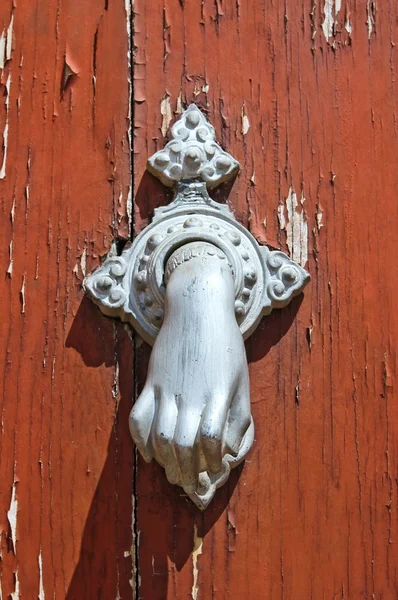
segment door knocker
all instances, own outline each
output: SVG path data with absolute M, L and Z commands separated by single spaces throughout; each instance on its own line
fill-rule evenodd
M 171 139 L 164 148 L 149 159 L 147 169 L 167 186 L 177 188 L 171 205 L 156 209 L 153 220 L 119 256 L 108 255 L 103 264 L 85 279 L 84 288 L 103 313 L 131 324 L 147 343 L 153 345 L 146 383 L 130 414 L 130 432 L 144 460 L 150 462 L 154 457 L 164 468 L 169 482 L 181 486 L 193 502 L 202 510 L 206 508 L 218 488 L 226 482 L 231 469 L 243 461 L 254 441 L 254 427 L 251 413 L 248 369 L 244 340 L 252 334 L 262 317 L 273 309 L 286 306 L 294 296 L 301 292 L 311 278 L 307 272 L 283 253 L 260 246 L 252 235 L 237 221 L 228 207 L 212 200 L 207 191 L 232 177 L 239 171 L 239 163 L 216 143 L 214 129 L 195 105 L 191 105 L 171 128 Z

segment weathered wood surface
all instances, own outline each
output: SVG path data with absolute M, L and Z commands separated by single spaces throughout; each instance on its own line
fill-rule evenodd
M 2 315 L 0 326 L 1 387 L 2 391 L 0 442 L 0 530 L 1 534 L 0 597 L 4 599 L 101 598 L 129 597 L 131 572 L 133 465 L 131 443 L 126 425 L 132 391 L 131 378 L 118 382 L 117 371 L 132 373 L 132 345 L 123 327 L 102 318 L 94 306 L 83 300 L 81 285 L 84 273 L 98 263 L 98 256 L 105 253 L 116 233 L 127 236 L 126 205 L 130 187 L 128 52 L 126 12 L 121 3 L 75 2 L 40 2 L 3 0 L 0 4 L 0 67 L 6 42 L 6 63 L 1 70 L 0 133 L 9 128 L 2 141 L 5 148 L 0 154 L 1 238 L 0 252 Z
M 397 593 L 397 405 L 394 390 L 398 321 L 394 307 L 398 283 L 395 236 L 398 225 L 397 191 L 397 8 L 394 2 L 315 0 L 309 2 L 134 0 L 134 95 L 133 112 L 134 230 L 139 231 L 150 219 L 154 207 L 169 201 L 161 185 L 144 173 L 146 158 L 164 143 L 163 133 L 179 108 L 194 100 L 214 124 L 220 141 L 244 166 L 227 199 L 238 217 L 264 243 L 283 248 L 308 267 L 313 278 L 303 297 L 267 318 L 247 344 L 257 442 L 250 458 L 202 515 L 166 481 L 162 468 L 139 460 L 135 469 L 126 421 L 132 393 L 141 391 L 150 351 L 136 339 L 134 357 L 127 329 L 104 318 L 83 297 L 80 285 L 84 271 L 93 267 L 116 235 L 126 239 L 129 225 L 129 114 L 128 19 L 122 2 L 30 3 L 25 0 L 13 8 L 9 1 L 0 6 L 0 27 L 7 33 L 12 17 L 12 41 L 2 73 L 0 131 L 6 130 L 6 173 L 0 180 L 3 319 L 0 325 L 3 398 L 0 437 L 1 597 L 45 598 L 240 599 L 393 599 Z M 64 81 L 65 61 L 76 74 Z M 225 198 L 230 190 L 219 190 L 217 198 Z

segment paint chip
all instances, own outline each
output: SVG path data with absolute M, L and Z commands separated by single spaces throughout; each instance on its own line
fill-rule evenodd
M 12 239 L 9 245 L 9 254 L 10 260 L 8 268 L 6 272 L 6 273 L 10 278 L 12 277 L 13 267 L 13 242 Z
M 304 268 L 308 260 L 308 222 L 304 207 L 305 200 L 303 192 L 299 203 L 297 199 L 297 195 L 291 186 L 286 201 L 287 221 L 283 211 L 277 210 L 281 216 L 279 220 L 281 229 L 285 229 L 287 238 L 286 242 L 292 259 Z
M 43 582 L 43 565 L 41 548 L 40 547 L 40 552 L 38 557 L 39 575 L 39 589 L 38 600 L 45 600 L 45 594 Z
M 347 16 L 345 24 L 345 28 L 349 35 L 353 34 L 352 33 L 352 24 L 351 24 L 349 16 Z
M 8 520 L 10 527 L 11 533 L 11 537 L 13 548 L 14 555 L 16 555 L 17 528 L 18 500 L 16 496 L 16 482 L 15 480 L 12 486 L 12 491 L 10 505 L 7 515 Z
M 368 39 L 370 39 L 374 29 L 376 14 L 376 4 L 374 0 L 367 0 L 367 22 L 366 20 L 368 31 Z
M 277 211 L 278 211 L 278 216 L 279 226 L 280 230 L 284 230 L 286 226 L 285 213 L 285 208 L 283 204 L 279 204 Z
M 175 114 L 182 114 L 184 111 L 182 103 L 182 94 L 181 91 L 177 98 L 177 100 Z
M 191 593 L 192 600 L 197 600 L 199 591 L 198 580 L 199 571 L 198 568 L 198 556 L 203 553 L 203 539 L 197 535 L 197 526 L 198 525 L 194 524 L 193 549 L 192 553 L 193 573 L 193 583 Z
M 6 42 L 6 36 L 5 31 L 3 31 L 0 37 L 0 69 L 4 69 L 5 63 Z
M 13 32 L 14 14 L 12 14 L 9 26 L 6 34 L 7 40 L 6 44 L 5 61 L 7 62 L 12 59 L 11 58 L 12 52 Z
M 14 195 L 13 202 L 10 214 L 11 222 L 13 225 L 14 223 L 15 217 L 16 199 Z
M 73 68 L 65 56 L 61 82 L 61 96 L 63 96 L 65 92 L 70 85 L 74 79 L 78 74 L 77 68 Z
M 21 306 L 22 304 L 21 311 L 23 315 L 25 313 L 26 303 L 26 274 L 24 274 L 23 277 L 22 281 L 22 285 L 20 293 L 21 301 Z
M 241 129 L 242 135 L 246 135 L 248 132 L 250 127 L 250 123 L 248 117 L 246 113 L 245 102 L 243 102 L 242 106 L 241 115 L 242 125 Z
M 14 592 L 10 594 L 10 596 L 11 600 L 20 600 L 20 587 L 19 580 L 18 569 L 17 569 L 14 574 L 15 582 Z
M 5 102 L 6 112 L 6 116 L 5 125 L 3 133 L 3 160 L 2 165 L 0 171 L 0 179 L 4 179 L 6 175 L 6 168 L 8 149 L 9 120 L 9 109 L 10 99 L 11 77 L 10 73 L 7 78 L 6 85 L 6 98 Z
M 317 208 L 316 217 L 316 223 L 318 231 L 319 232 L 320 230 L 324 225 L 322 221 L 323 217 L 323 212 L 319 206 L 318 204 Z
M 82 273 L 85 278 L 86 274 L 87 256 L 87 248 L 84 248 L 83 252 L 80 259 L 80 264 Z
M 307 337 L 308 345 L 310 350 L 312 349 L 313 341 L 312 339 L 313 337 L 314 326 L 311 319 L 311 323 L 310 325 L 307 329 Z
M 128 70 L 128 96 L 129 100 L 128 105 L 127 120 L 128 124 L 127 128 L 128 144 L 130 159 L 130 172 L 132 172 L 133 168 L 131 160 L 132 154 L 132 97 L 133 95 L 132 80 L 130 75 L 132 71 L 132 16 L 132 0 L 125 0 L 126 25 L 128 40 L 127 48 Z M 126 203 L 126 209 L 129 226 L 129 232 L 131 235 L 132 226 L 133 204 L 133 186 L 132 179 L 130 176 L 129 181 Z
M 161 129 L 163 137 L 165 137 L 167 133 L 170 123 L 172 119 L 172 112 L 170 98 L 170 94 L 166 93 L 161 102 L 160 107 L 160 112 L 162 116 L 162 120 Z
M 0 37 L 0 69 L 3 70 L 6 64 L 11 58 L 12 53 L 13 31 L 14 17 L 14 13 L 12 13 L 9 25 L 7 30 L 4 29 Z
M 333 14 L 332 15 L 333 10 L 334 0 L 325 0 L 324 11 L 324 20 L 322 24 L 322 29 L 327 42 L 333 33 L 333 27 L 334 23 Z
M 325 37 L 328 43 L 330 38 L 334 36 L 336 32 L 336 26 L 338 23 L 338 13 L 340 12 L 342 4 L 341 0 L 325 0 L 324 5 L 323 11 L 324 15 L 324 20 L 322 24 L 322 29 Z M 313 16 L 314 18 L 315 12 L 313 7 Z

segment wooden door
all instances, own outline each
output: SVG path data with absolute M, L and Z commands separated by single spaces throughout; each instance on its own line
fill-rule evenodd
M 397 595 L 397 398 L 394 394 L 398 324 L 395 295 L 398 290 L 396 235 L 398 226 L 397 189 L 397 79 L 398 7 L 393 1 L 353 0 L 140 0 L 121 2 L 3 0 L 0 6 L 0 88 L 1 300 L 0 340 L 2 402 L 0 424 L 0 599 L 24 599 L 263 600 L 395 599 Z M 171 200 L 162 186 L 144 171 L 147 157 L 164 144 L 168 125 L 190 102 L 196 102 L 216 128 L 218 139 L 240 162 L 243 170 L 232 188 L 216 191 L 261 243 L 285 250 L 311 272 L 312 283 L 290 306 L 267 317 L 247 343 L 256 442 L 249 459 L 231 477 L 202 515 L 177 488 L 169 485 L 160 466 L 144 463 L 135 451 L 126 424 L 129 411 L 145 380 L 149 349 L 127 326 L 109 320 L 82 294 L 82 280 L 114 243 L 119 247 L 147 224 L 155 208 Z

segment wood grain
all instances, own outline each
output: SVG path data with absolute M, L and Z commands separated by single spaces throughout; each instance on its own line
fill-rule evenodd
M 0 163 L 0 275 L 3 316 L 0 322 L 0 348 L 2 397 L 0 431 L 0 587 L 2 598 L 193 600 L 395 599 L 397 592 L 397 400 L 395 392 L 397 321 L 395 295 L 398 290 L 395 233 L 398 227 L 397 188 L 397 8 L 394 2 L 341 1 L 323 0 L 202 0 L 135 0 L 132 14 L 134 38 L 129 40 L 128 3 L 90 0 L 4 3 L 0 7 L 0 69 L 0 134 L 4 131 Z M 151 219 L 155 207 L 169 202 L 170 194 L 144 170 L 147 157 L 164 144 L 163 132 L 181 108 L 195 101 L 215 126 L 220 143 L 240 161 L 243 170 L 233 186 L 215 191 L 216 200 L 226 200 L 258 240 L 307 259 L 313 282 L 289 307 L 266 318 L 247 344 L 257 441 L 251 455 L 202 515 L 176 488 L 169 485 L 160 467 L 135 458 L 126 423 L 132 396 L 141 392 L 150 350 L 121 325 L 104 318 L 82 294 L 81 280 L 116 239 L 122 245 L 130 230 L 129 51 L 133 53 L 133 234 Z
M 397 535 L 397 408 L 393 389 L 396 361 L 397 316 L 394 307 L 398 281 L 394 263 L 398 214 L 395 192 L 397 185 L 396 68 L 397 14 L 394 2 L 383 3 L 343 2 L 336 17 L 333 3 L 334 34 L 327 40 L 323 30 L 325 2 L 289 0 L 277 2 L 263 0 L 199 2 L 135 0 L 135 117 L 134 164 L 136 195 L 135 226 L 137 231 L 148 221 L 154 207 L 165 202 L 162 188 L 144 174 L 146 157 L 162 146 L 168 103 L 173 119 L 180 106 L 196 102 L 214 124 L 221 144 L 241 162 L 242 170 L 227 198 L 236 215 L 260 241 L 285 250 L 308 253 L 312 283 L 291 306 L 268 317 L 247 344 L 257 442 L 241 473 L 235 475 L 202 516 L 170 487 L 157 466 L 137 463 L 137 529 L 140 533 L 138 564 L 141 583 L 137 597 L 149 600 L 185 598 L 210 599 L 277 599 L 395 598 L 397 593 L 397 556 L 394 549 Z M 287 240 L 288 218 L 308 230 L 308 247 L 304 235 L 293 232 L 293 240 Z M 136 349 L 140 381 L 144 382 L 146 348 Z M 289 214 L 286 203 L 291 187 L 297 195 L 298 207 Z M 195 541 L 199 552 L 191 556 L 195 533 L 203 542 Z M 230 190 L 219 190 L 218 198 L 225 198 Z
M 0 444 L 0 521 L 1 543 L 0 579 L 2 599 L 67 598 L 71 599 L 127 597 L 133 592 L 129 583 L 131 575 L 133 460 L 127 421 L 132 392 L 132 343 L 122 326 L 102 318 L 94 306 L 83 298 L 81 283 L 85 272 L 97 264 L 115 236 L 127 237 L 126 205 L 130 187 L 128 132 L 129 99 L 127 22 L 124 7 L 118 3 L 100 4 L 90 0 L 82 2 L 6 2 L 0 4 L 0 32 L 8 30 L 11 53 L 1 73 L 0 133 L 9 119 L 5 178 L 0 180 L 1 212 L 0 280 L 3 316 L 0 323 L 0 345 L 2 389 Z M 118 370 L 129 375 L 118 383 Z M 4 149 L 0 154 L 0 165 L 4 158 Z

